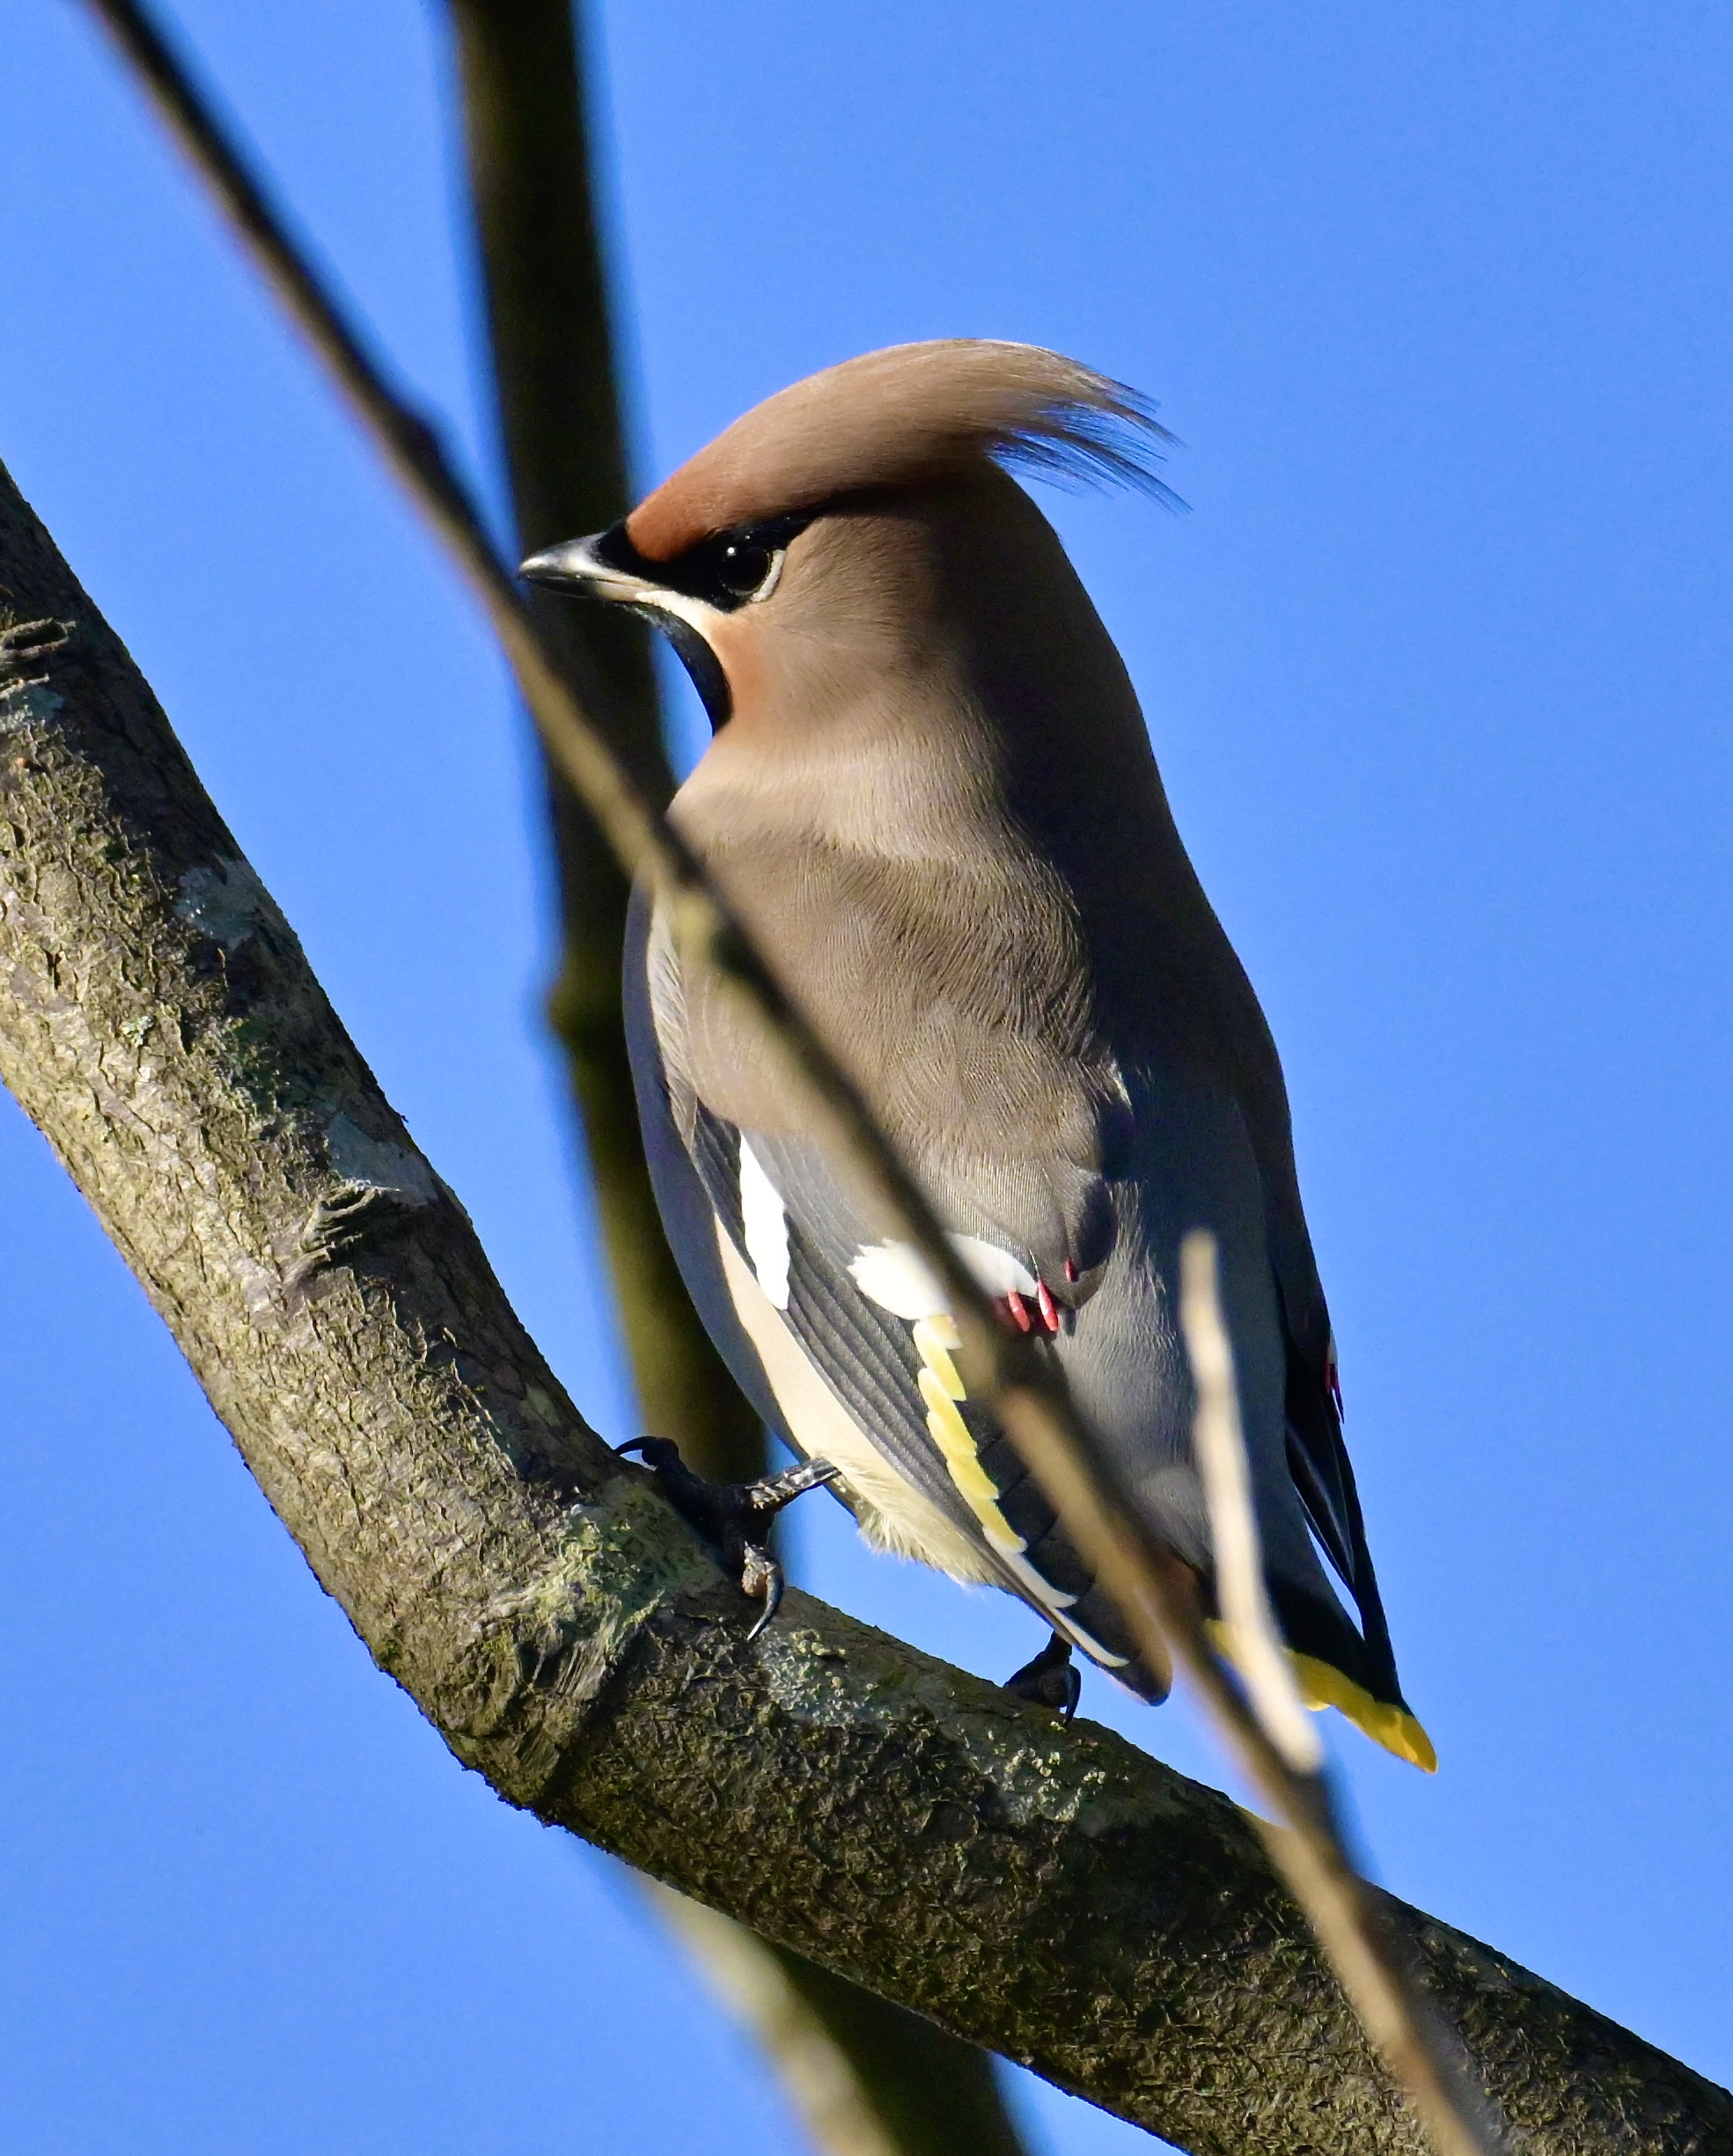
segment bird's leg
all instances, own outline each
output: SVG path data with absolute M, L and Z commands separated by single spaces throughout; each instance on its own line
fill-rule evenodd
M 1076 1714 L 1081 1691 L 1081 1675 L 1072 1661 L 1072 1642 L 1055 1630 L 1041 1651 L 1005 1681 L 1003 1689 L 1021 1700 L 1054 1709 L 1068 1725 Z
M 786 1584 L 783 1570 L 767 1546 L 770 1523 L 783 1507 L 807 1490 L 836 1479 L 839 1470 L 824 1461 L 806 1461 L 780 1474 L 767 1475 L 750 1483 L 715 1483 L 687 1468 L 672 1440 L 647 1436 L 616 1447 L 619 1455 L 640 1454 L 654 1475 L 661 1493 L 694 1530 L 721 1556 L 723 1567 L 747 1597 L 763 1605 L 747 1633 L 748 1643 L 758 1637 L 776 1612 Z

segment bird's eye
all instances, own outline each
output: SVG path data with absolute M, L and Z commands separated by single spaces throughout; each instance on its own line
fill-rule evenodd
M 716 567 L 717 580 L 725 592 L 743 600 L 758 593 L 769 578 L 777 559 L 777 551 L 752 538 L 743 537 L 728 541 L 721 549 Z
M 685 593 L 725 613 L 769 599 L 778 587 L 789 544 L 810 520 L 802 516 L 786 516 L 749 526 L 743 525 L 708 538 L 668 563 L 657 565 L 657 580 L 673 591 Z

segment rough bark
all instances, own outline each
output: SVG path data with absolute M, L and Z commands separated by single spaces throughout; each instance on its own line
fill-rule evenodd
M 1100 1729 L 1054 1719 L 793 1592 L 778 1623 L 749 1648 L 740 1601 L 642 1475 L 618 1463 L 583 1423 L 505 1301 L 460 1206 L 415 1148 L 320 992 L 287 924 L 243 860 L 129 659 L 8 482 L 0 488 L 0 578 L 10 607 L 0 659 L 0 1073 L 50 1140 L 153 1299 L 268 1496 L 378 1663 L 411 1693 L 455 1753 L 503 1794 L 830 1968 L 1205 2156 L 1417 2152 L 1421 2143 L 1240 1813 Z M 1459 2026 L 1491 2092 L 1535 2156 L 1733 2152 L 1733 2097 L 1464 1934 L 1393 1902 L 1441 2006 Z

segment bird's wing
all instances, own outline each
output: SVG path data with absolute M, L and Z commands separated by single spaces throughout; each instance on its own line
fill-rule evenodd
M 1190 1450 L 1190 1391 L 1172 1293 L 1184 1232 L 1201 1224 L 1217 1235 L 1272 1600 L 1308 1689 L 1400 1754 L 1425 1763 L 1430 1750 L 1402 1702 L 1382 1633 L 1351 1623 L 1318 1559 L 1313 1534 L 1353 1587 L 1355 1555 L 1364 1549 L 1338 1431 L 1319 1426 L 1309 1393 L 1284 1415 L 1296 1362 L 1273 1266 L 1258 1162 L 1234 1098 L 1164 1071 L 1132 1071 L 1115 1134 L 1094 1172 L 1063 1146 L 1047 1161 L 1027 1130 L 981 1166 L 954 1152 L 926 1177 L 960 1248 L 990 1293 L 1048 1298 L 1053 1329 L 1043 1342 L 1172 1545 L 1211 1582 L 1209 1525 Z M 657 1182 L 678 1258 L 745 1389 L 797 1447 L 841 1467 L 869 1534 L 964 1578 L 996 1578 L 1135 1689 L 1157 1697 L 1161 1688 L 1134 1661 L 1124 1628 L 994 1419 L 967 1398 L 952 1356 L 956 1333 L 936 1283 L 911 1253 L 886 1241 L 811 1141 L 789 1129 L 742 1129 L 701 1100 L 687 1072 L 684 1004 L 673 954 L 639 907 L 631 965 L 634 1053 Z M 1089 1265 L 1069 1282 L 1048 1249 L 1057 1218 L 1086 1233 Z
M 764 1365 L 735 1307 L 716 1232 L 716 1217 L 709 1184 L 716 1180 L 701 1170 L 701 1147 L 687 1139 L 677 1120 L 651 1005 L 647 953 L 652 905 L 641 885 L 633 890 L 628 917 L 622 986 L 627 1042 L 648 1167 L 665 1233 L 698 1315 L 733 1379 L 766 1426 L 788 1445 L 794 1443 Z M 691 1122 L 690 1098 L 682 1102 L 684 1122 Z
M 1367 1538 L 1355 1478 L 1342 1433 L 1340 1401 L 1332 1351 L 1322 1372 L 1284 1328 L 1288 1352 L 1285 1407 L 1288 1464 L 1309 1526 L 1355 1604 L 1376 1696 L 1388 1700 L 1400 1700 L 1392 1647 Z
M 683 1079 L 678 1047 L 681 1020 L 678 977 L 650 935 L 650 909 L 636 897 L 628 930 L 628 1029 L 653 1180 L 677 1261 L 726 1362 L 769 1424 L 798 1449 L 839 1465 L 863 1523 L 878 1540 L 964 1577 L 1003 1586 L 1135 1691 L 1157 1699 L 1166 1689 L 1137 1663 L 1118 1614 L 1076 1553 L 1046 1499 L 992 1418 L 968 1399 L 953 1357 L 958 1335 L 931 1277 L 913 1254 L 878 1238 L 814 1144 L 797 1134 L 743 1131 L 704 1105 Z M 1037 1283 L 1010 1252 L 973 1237 L 958 1242 L 989 1288 Z M 821 1394 L 802 1379 L 816 1373 Z
M 1286 1085 L 1274 1038 L 1245 970 L 1194 879 L 1190 879 L 1188 934 L 1208 954 L 1189 977 L 1203 988 L 1215 1066 L 1235 1098 L 1257 1166 L 1268 1258 L 1275 1280 L 1285 1359 L 1283 1412 L 1288 1469 L 1311 1534 L 1359 1612 L 1358 1679 L 1378 1702 L 1400 1704 L 1402 1694 L 1343 1429 L 1334 1336 L 1299 1193 Z M 1430 1753 L 1421 1735 L 1416 1748 Z

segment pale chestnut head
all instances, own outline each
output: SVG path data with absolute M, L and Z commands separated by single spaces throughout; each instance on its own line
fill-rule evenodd
M 892 348 L 835 365 L 769 398 L 724 430 L 607 532 L 552 547 L 521 565 L 529 581 L 641 611 L 669 635 L 694 679 L 714 725 L 823 725 L 827 715 L 896 705 L 895 685 L 931 676 L 990 619 L 995 649 L 1022 643 L 1039 623 L 1050 648 L 1095 619 L 1050 526 L 1008 473 L 1013 469 L 1129 481 L 1161 491 L 1149 467 L 1165 436 L 1133 392 L 1069 360 L 1032 345 L 951 339 Z

